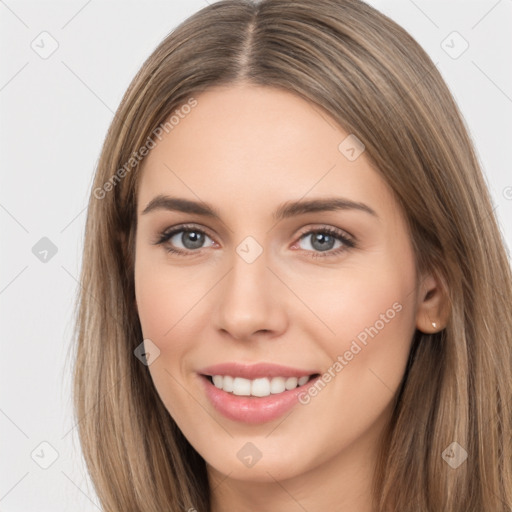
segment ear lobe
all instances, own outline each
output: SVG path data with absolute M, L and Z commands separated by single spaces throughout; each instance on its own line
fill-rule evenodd
M 445 285 L 438 277 L 433 274 L 429 274 L 422 280 L 418 290 L 418 295 L 416 319 L 416 328 L 421 331 L 427 334 L 434 333 L 444 329 L 448 321 L 450 314 L 450 308 Z

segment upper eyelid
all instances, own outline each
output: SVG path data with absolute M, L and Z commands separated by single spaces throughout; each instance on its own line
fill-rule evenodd
M 210 233 L 208 229 L 202 226 L 198 226 L 191 224 L 187 224 L 183 225 L 179 225 L 167 228 L 159 232 L 159 235 L 162 236 L 174 235 L 183 231 L 191 231 L 196 230 L 204 233 L 213 239 L 214 238 Z
M 301 239 L 304 235 L 308 235 L 316 231 L 331 230 L 336 232 L 335 235 L 346 238 L 355 243 L 357 239 L 351 233 L 341 228 L 325 224 L 316 224 L 302 228 L 297 236 L 296 234 L 297 240 Z M 167 242 L 170 237 L 175 235 L 183 231 L 191 231 L 195 230 L 203 232 L 210 238 L 215 241 L 214 238 L 206 227 L 194 224 L 187 224 L 173 226 L 165 229 L 159 233 L 160 238 L 167 238 Z

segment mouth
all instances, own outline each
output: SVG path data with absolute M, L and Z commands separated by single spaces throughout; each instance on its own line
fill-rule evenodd
M 306 393 L 308 388 L 316 383 L 320 376 L 319 372 L 263 363 L 252 365 L 247 365 L 236 363 L 226 363 L 202 369 L 197 374 L 202 384 L 204 392 L 215 410 L 232 421 L 254 424 L 269 422 L 280 417 L 299 403 L 299 398 L 302 393 Z
M 229 375 L 201 375 L 205 378 L 214 386 L 218 389 L 237 396 L 266 397 L 272 395 L 277 395 L 296 389 L 305 385 L 320 375 L 318 372 L 310 375 L 305 375 L 298 377 L 290 377 L 278 376 L 270 378 L 264 377 L 253 379 L 248 379 L 241 377 L 236 377 Z

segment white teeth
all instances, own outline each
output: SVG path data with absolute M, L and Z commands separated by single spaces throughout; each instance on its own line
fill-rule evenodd
M 224 391 L 231 392 L 233 392 L 233 381 L 234 381 L 233 377 L 229 376 L 224 376 L 223 379 L 223 383 L 221 387 Z
M 263 397 L 284 392 L 286 390 L 294 390 L 298 385 L 301 386 L 310 380 L 310 376 L 303 376 L 299 378 L 295 377 L 275 377 L 271 379 L 267 378 L 258 378 L 253 380 L 237 377 L 215 375 L 211 377 L 216 388 L 241 396 L 250 396 Z
M 270 392 L 273 394 L 277 394 L 285 391 L 286 387 L 285 386 L 285 378 L 281 377 L 274 377 L 270 382 Z
M 268 378 L 260 378 L 252 381 L 251 388 L 251 394 L 254 396 L 262 397 L 270 395 L 270 382 Z
M 298 381 L 299 380 L 295 377 L 290 377 L 286 379 L 285 386 L 287 390 L 291 390 L 297 387 Z
M 251 396 L 251 381 L 245 378 L 235 377 L 233 383 L 233 394 L 243 396 Z
M 301 386 L 305 384 L 309 379 L 308 375 L 303 377 L 300 377 L 298 380 L 298 385 Z

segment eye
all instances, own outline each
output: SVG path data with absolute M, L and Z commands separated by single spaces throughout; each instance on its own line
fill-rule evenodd
M 312 258 L 324 257 L 330 257 L 338 255 L 356 246 L 355 240 L 347 236 L 340 230 L 326 226 L 324 227 L 307 231 L 300 236 L 299 243 L 304 240 L 309 241 L 306 245 L 305 251 L 306 249 Z M 339 243 L 338 247 L 334 248 L 337 242 Z
M 326 226 L 315 229 L 311 229 L 301 234 L 298 242 L 292 246 L 293 248 L 303 240 L 310 240 L 306 248 L 300 247 L 304 250 L 313 258 L 335 256 L 356 246 L 355 240 L 351 237 L 349 238 L 345 233 L 338 229 Z M 207 244 L 212 247 L 215 242 L 208 236 L 206 232 L 192 225 L 182 225 L 173 228 L 167 229 L 160 233 L 158 239 L 153 243 L 156 245 L 164 245 L 166 252 L 184 256 L 199 252 L 207 240 L 211 241 Z M 334 249 L 335 242 L 338 242 L 338 247 Z M 178 244 L 182 244 L 181 248 Z
M 155 244 L 163 244 L 168 252 L 183 255 L 187 255 L 193 252 L 197 252 L 197 249 L 201 249 L 206 239 L 210 240 L 209 245 L 213 245 L 213 240 L 202 230 L 193 226 L 182 226 L 166 230 L 160 233 L 159 237 Z M 176 247 L 176 245 L 182 243 L 182 247 Z

